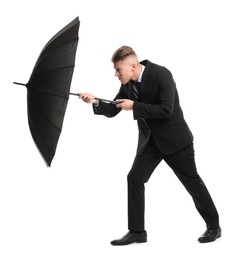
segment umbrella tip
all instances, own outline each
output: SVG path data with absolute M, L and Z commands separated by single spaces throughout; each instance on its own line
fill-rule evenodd
M 26 84 L 15 82 L 12 83 L 14 84 L 26 86 Z

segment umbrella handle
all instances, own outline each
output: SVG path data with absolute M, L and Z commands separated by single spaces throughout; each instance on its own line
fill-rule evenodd
M 95 99 L 100 101 L 103 102 L 112 104 L 117 105 L 115 104 L 123 103 L 118 101 L 113 100 L 115 101 L 105 99 L 99 98 L 96 97 Z M 72 93 L 68 93 L 71 95 L 80 96 L 80 94 Z

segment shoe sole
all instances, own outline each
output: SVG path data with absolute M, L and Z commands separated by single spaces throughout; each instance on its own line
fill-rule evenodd
M 206 240 L 208 241 L 204 240 L 206 241 L 198 241 L 201 243 L 206 243 L 213 242 L 217 239 L 221 237 L 221 233 L 219 234 L 217 234 L 219 235 L 215 238 L 211 240 Z
M 146 243 L 147 241 L 147 239 L 146 238 L 142 238 L 137 240 L 130 242 L 132 243 L 114 243 L 116 242 L 112 243 L 111 241 L 111 245 L 116 246 L 123 246 L 135 243 Z
M 145 239 L 140 239 L 134 242 L 139 243 L 146 243 L 147 241 L 146 237 Z

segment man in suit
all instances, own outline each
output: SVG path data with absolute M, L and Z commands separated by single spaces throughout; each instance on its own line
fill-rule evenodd
M 147 233 L 144 226 L 144 217 L 145 201 L 144 194 L 145 190 L 144 185 L 149 179 L 154 170 L 163 159 L 174 172 L 191 196 L 198 211 L 204 220 L 207 228 L 205 233 L 197 240 L 202 243 L 214 241 L 221 236 L 221 232 L 218 213 L 211 197 L 204 183 L 197 172 L 194 158 L 193 137 L 191 132 L 187 124 L 184 119 L 175 82 L 170 71 L 164 67 L 158 65 L 146 60 L 139 63 L 137 55 L 131 47 L 127 46 L 123 46 L 113 53 L 112 60 L 115 70 L 115 76 L 121 81 L 121 86 L 119 91 L 114 100 L 117 101 L 117 105 L 103 102 L 97 99 L 94 95 L 87 93 L 79 94 L 84 102 L 93 104 L 93 109 L 95 114 L 102 115 L 109 117 L 114 117 L 122 110 L 132 110 L 135 121 L 137 120 L 139 132 L 139 137 L 137 151 L 132 167 L 127 177 L 128 189 L 128 227 L 129 231 L 121 238 L 111 242 L 112 245 L 127 245 L 136 242 L 138 243 L 147 241 Z

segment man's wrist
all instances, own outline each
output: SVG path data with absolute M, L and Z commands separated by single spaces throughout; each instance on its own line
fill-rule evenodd
M 92 105 L 97 107 L 99 104 L 99 100 L 96 99 L 93 103 L 94 104 Z

